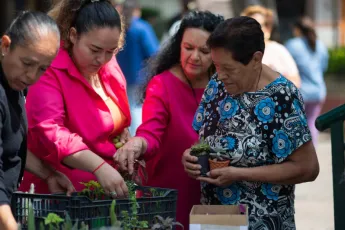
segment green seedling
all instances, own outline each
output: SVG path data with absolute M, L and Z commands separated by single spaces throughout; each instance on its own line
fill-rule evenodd
M 209 146 L 203 139 L 198 142 L 199 143 L 194 144 L 191 148 L 191 152 L 189 153 L 193 156 L 197 156 L 196 157 L 209 154 L 211 151 L 212 150 L 210 146 Z

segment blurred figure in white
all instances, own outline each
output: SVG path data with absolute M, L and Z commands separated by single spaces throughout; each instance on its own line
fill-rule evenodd
M 265 49 L 263 58 L 262 62 L 281 74 L 289 80 L 294 83 L 296 87 L 300 88 L 301 84 L 301 80 L 297 66 L 293 58 L 287 49 L 281 44 L 277 42 L 271 40 L 271 33 L 273 29 L 274 21 L 274 16 L 273 11 L 269 9 L 259 5 L 253 5 L 248 7 L 242 12 L 241 16 L 248 16 L 253 18 L 260 23 L 265 37 Z

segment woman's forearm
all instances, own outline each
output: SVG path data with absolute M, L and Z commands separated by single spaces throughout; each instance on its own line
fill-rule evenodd
M 250 168 L 235 168 L 238 181 L 257 181 L 265 183 L 280 184 L 290 185 L 291 184 L 297 184 L 312 181 L 316 179 L 318 173 L 314 173 L 313 170 L 309 170 L 307 166 L 304 167 L 291 161 L 289 161 L 279 164 L 275 164 L 266 166 L 262 166 Z
M 0 206 L 0 229 L 7 230 L 16 230 L 18 229 L 18 225 L 15 220 L 12 213 L 11 209 L 12 208 L 8 205 L 5 204 Z
M 37 176 L 42 179 L 45 179 L 53 170 L 49 165 L 45 164 L 31 152 L 28 149 L 27 151 L 27 155 L 25 169 L 29 172 L 36 175 Z
M 89 172 L 93 172 L 104 160 L 101 157 L 89 150 L 83 150 L 81 151 L 73 154 L 69 156 L 64 158 L 63 163 L 70 167 L 78 169 Z

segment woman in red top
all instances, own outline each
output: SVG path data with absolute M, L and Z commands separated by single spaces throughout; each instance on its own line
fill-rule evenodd
M 189 214 L 193 205 L 200 204 L 200 183 L 188 177 L 181 162 L 183 152 L 198 141 L 198 134 L 192 129 L 193 118 L 210 77 L 214 74 L 215 69 L 213 65 L 209 49 L 206 42 L 212 31 L 223 21 L 223 17 L 215 15 L 209 12 L 191 12 L 183 18 L 179 29 L 168 44 L 151 60 L 147 73 L 148 81 L 143 108 L 143 123 L 139 127 L 135 136 L 124 145 L 115 156 L 120 165 L 131 172 L 133 171 L 133 159 L 141 156 L 147 161 L 148 186 L 178 189 L 177 219 L 188 230 L 189 222 Z
M 26 104 L 28 119 L 28 146 L 37 156 L 67 175 L 78 191 L 84 188 L 79 182 L 87 182 L 91 180 L 97 180 L 108 194 L 114 197 L 121 197 L 127 195 L 128 191 L 123 178 L 113 166 L 112 158 L 117 150 L 111 140 L 116 136 L 122 134 L 122 139 L 126 139 L 128 134 L 127 128 L 131 121 L 126 91 L 126 84 L 125 79 L 116 61 L 115 56 L 121 45 L 122 39 L 122 33 L 120 16 L 110 2 L 105 0 L 95 1 L 84 1 L 62 0 L 52 10 L 50 14 L 56 21 L 60 30 L 63 45 L 54 61 L 38 82 L 29 89 Z M 48 187 L 39 178 L 26 172 L 20 189 L 26 191 L 31 183 L 35 183 L 36 193 L 49 193 Z

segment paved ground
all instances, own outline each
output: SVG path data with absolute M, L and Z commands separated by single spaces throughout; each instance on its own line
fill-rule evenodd
M 320 134 L 320 140 L 317 148 L 317 152 L 320 165 L 320 173 L 315 182 L 298 185 L 296 187 L 296 220 L 297 230 L 334 230 L 333 211 L 333 201 L 332 178 L 331 149 L 330 136 L 326 133 Z

